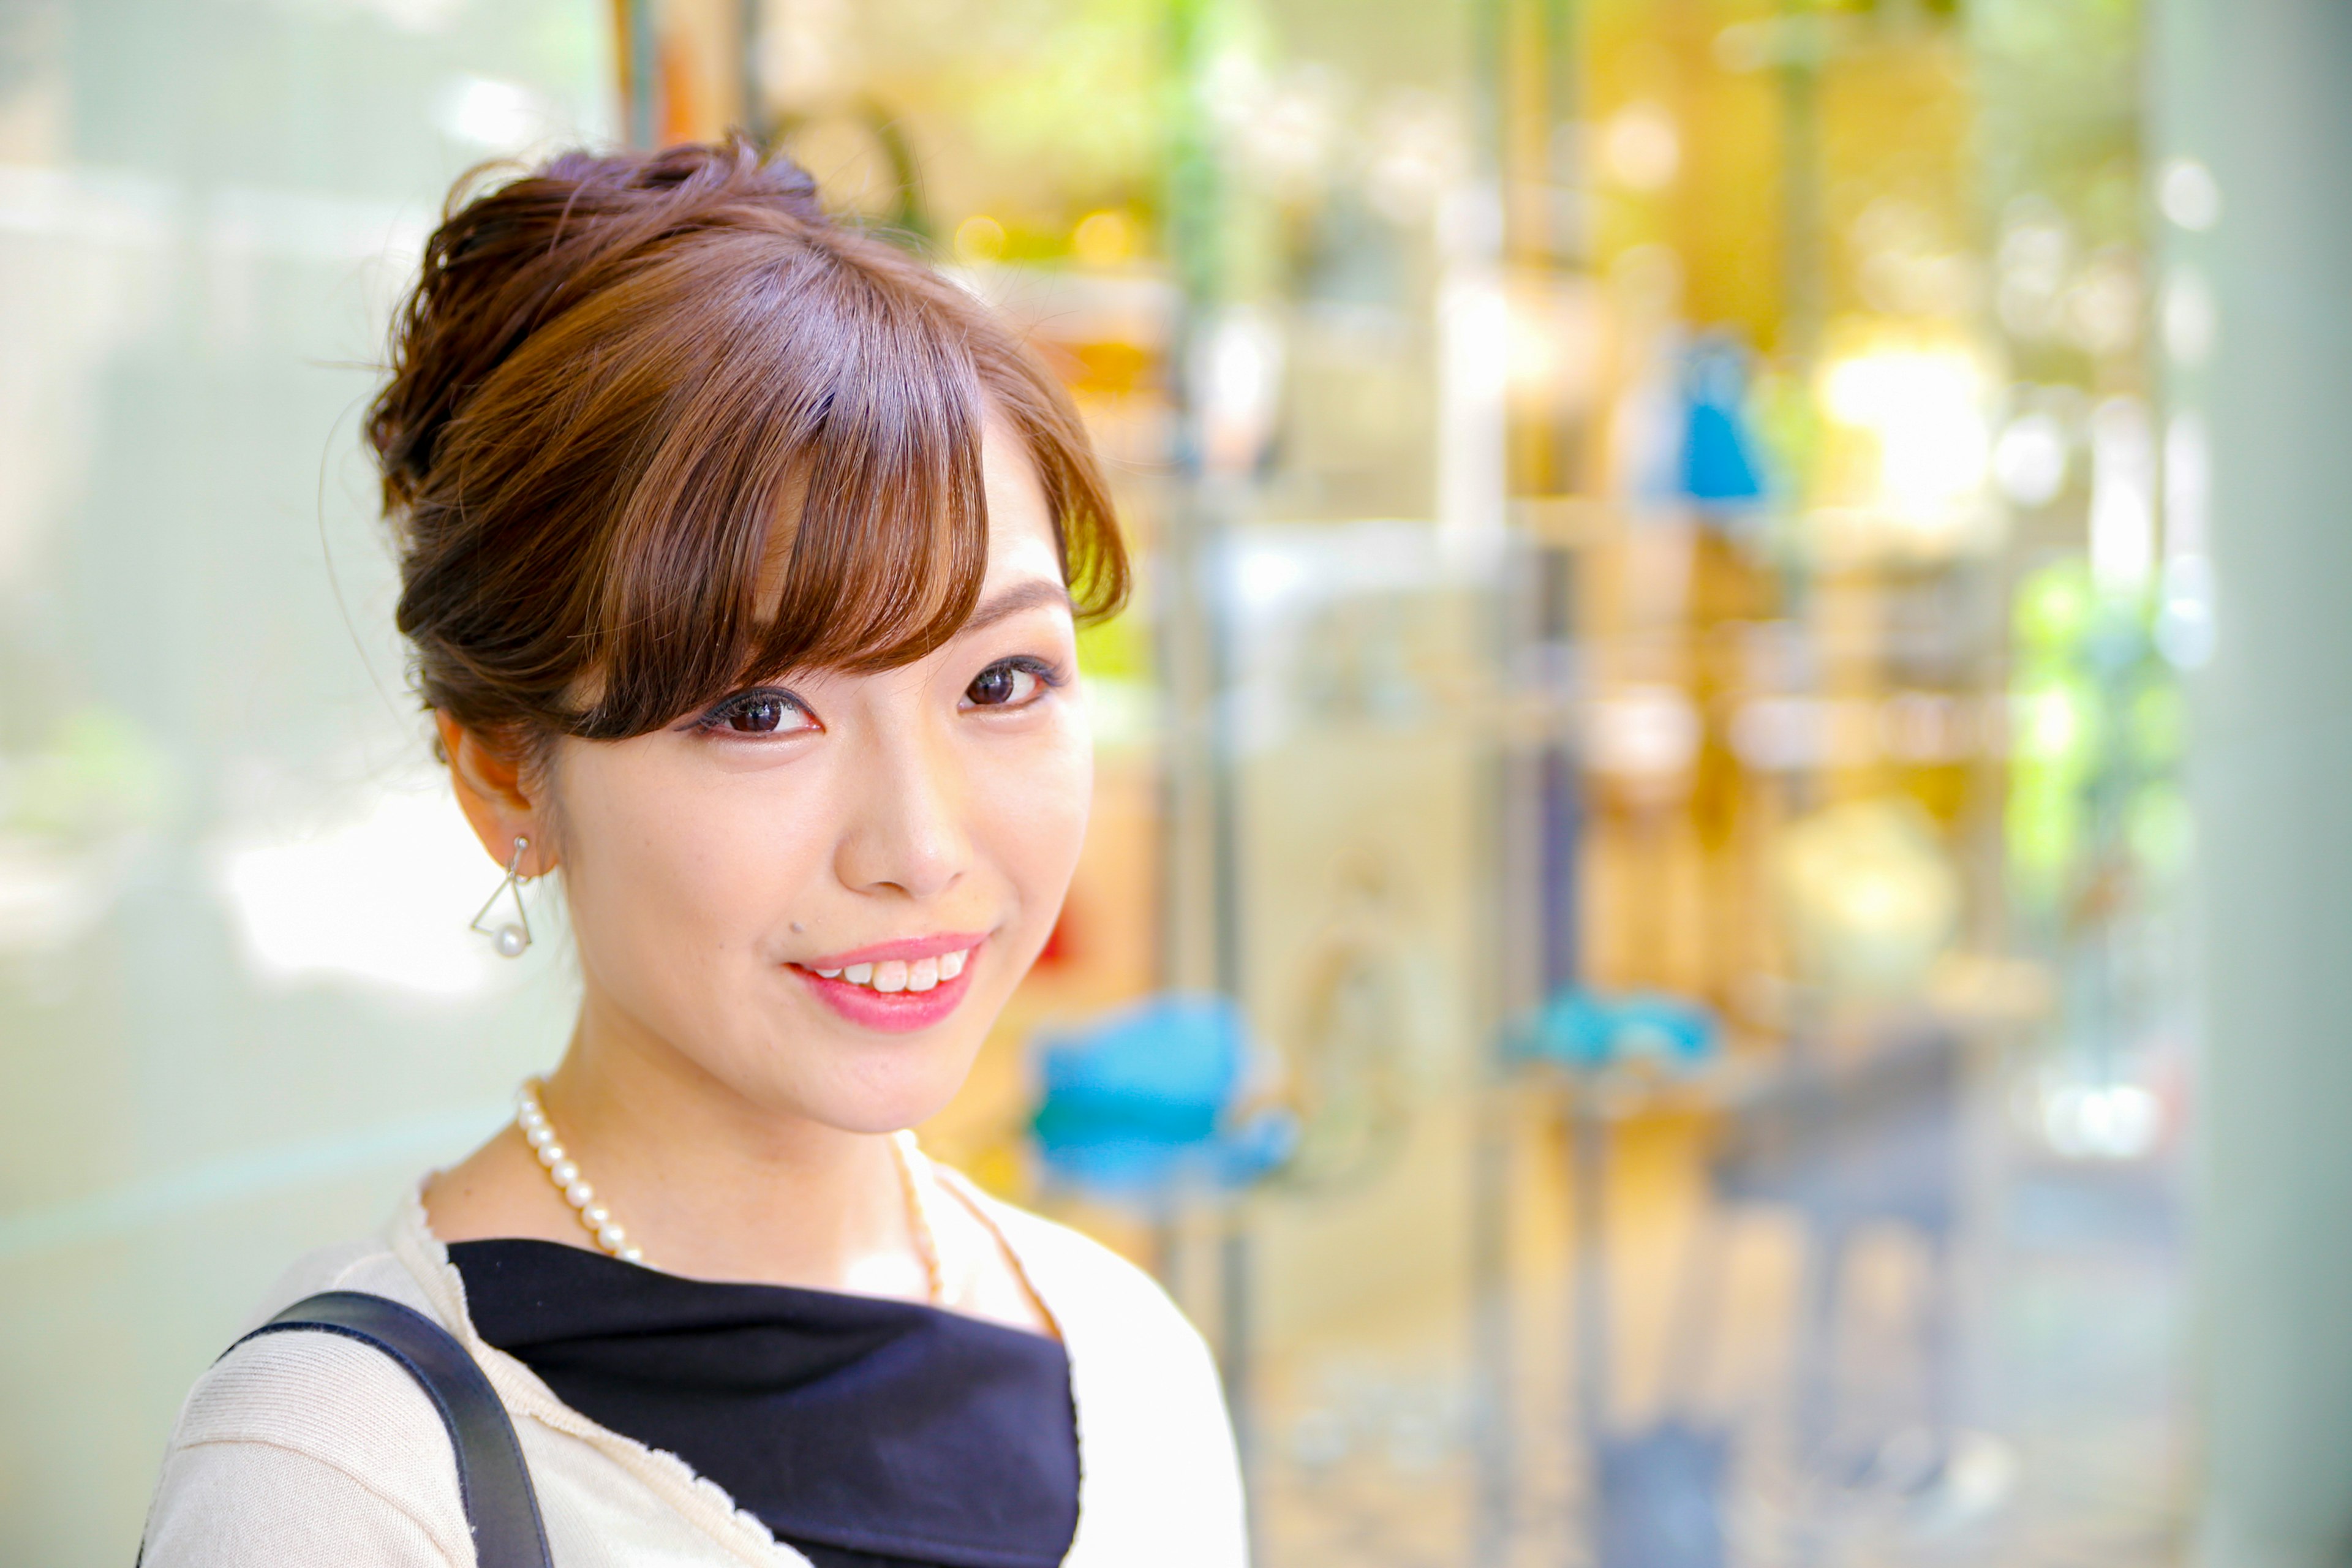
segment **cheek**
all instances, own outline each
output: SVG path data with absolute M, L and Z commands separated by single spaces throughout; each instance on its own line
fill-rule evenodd
M 567 888 L 584 961 L 608 972 L 617 963 L 695 968 L 755 943 L 770 931 L 780 894 L 797 886 L 808 854 L 795 836 L 781 830 L 772 795 L 742 778 L 697 779 L 660 766 L 659 760 L 610 760 L 586 771 L 563 795 Z
M 1092 796 L 1092 753 L 1082 729 L 1045 738 L 1034 751 L 982 773 L 976 795 L 977 816 L 974 830 L 1013 889 L 1024 916 L 1037 928 L 1030 934 L 1042 945 L 1076 866 L 1085 837 Z

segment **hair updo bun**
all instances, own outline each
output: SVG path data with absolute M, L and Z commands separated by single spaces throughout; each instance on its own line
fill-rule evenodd
M 649 245 L 705 223 L 708 208 L 755 203 L 768 209 L 768 219 L 822 228 L 826 222 L 812 176 L 790 161 L 759 162 L 746 146 L 684 146 L 646 159 L 565 152 L 535 172 L 468 203 L 453 200 L 444 223 L 427 242 L 421 277 L 397 318 L 394 374 L 369 411 L 367 432 L 383 465 L 388 505 L 406 505 L 425 487 L 437 437 L 464 394 L 485 382 L 534 329 L 611 284 Z
M 1066 392 L 977 300 L 904 252 L 828 219 L 807 173 L 733 140 L 647 155 L 572 153 L 478 195 L 461 181 L 394 327 L 391 375 L 366 416 L 401 561 L 398 626 L 413 646 L 419 696 L 476 733 L 517 746 L 556 734 L 613 740 L 647 731 L 747 682 L 803 667 L 879 669 L 917 659 L 945 641 L 971 612 L 985 563 L 987 521 L 979 457 L 982 425 L 992 415 L 1027 446 L 1057 528 L 1066 578 L 1082 616 L 1108 615 L 1124 600 L 1129 574 L 1104 481 Z

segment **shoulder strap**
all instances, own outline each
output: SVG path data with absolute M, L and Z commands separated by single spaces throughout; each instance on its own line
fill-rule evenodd
M 341 1334 L 380 1350 L 410 1374 L 433 1402 L 451 1438 L 465 1515 L 473 1534 L 478 1568 L 552 1568 L 535 1492 L 510 1418 L 485 1373 L 461 1344 L 436 1322 L 400 1303 L 367 1292 L 334 1291 L 311 1296 L 289 1307 L 244 1339 L 287 1331 L 315 1331 Z

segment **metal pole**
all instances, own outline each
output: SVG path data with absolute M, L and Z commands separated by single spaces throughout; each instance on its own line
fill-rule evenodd
M 1582 1437 L 1593 1456 L 1590 1469 L 1598 1482 L 1597 1457 L 1609 1416 L 1609 1331 L 1606 1281 L 1605 1187 L 1609 1129 L 1595 1100 L 1595 1086 L 1587 1081 L 1572 1091 L 1570 1112 L 1573 1309 L 1572 1363 L 1575 1369 L 1575 1404 Z
M 1826 269 L 1823 258 L 1822 163 L 1821 121 L 1821 79 L 1830 44 L 1823 17 L 1800 0 L 1783 0 L 1779 15 L 1782 201 L 1780 206 L 1782 355 L 1791 373 L 1801 378 L 1811 373 L 1819 352 L 1826 313 Z
M 740 0 L 738 23 L 740 114 L 740 126 L 746 134 L 763 144 L 766 139 L 763 75 L 763 47 L 766 0 Z
M 1498 735 L 1486 742 L 1486 794 L 1496 820 L 1488 828 L 1486 852 L 1493 910 L 1483 982 L 1489 994 L 1482 1021 L 1486 1044 L 1475 1083 L 1475 1142 L 1469 1152 L 1469 1288 L 1475 1478 L 1470 1559 L 1480 1568 L 1509 1561 L 1516 1530 L 1517 1461 L 1512 1394 L 1514 1353 L 1509 1245 L 1511 1151 L 1515 1130 L 1504 1044 L 1505 1022 L 1514 1004 L 1515 966 L 1504 961 L 1511 923 L 1526 918 L 1514 852 L 1524 846 L 1516 805 L 1527 792 L 1526 770 L 1508 742 Z M 1507 157 L 1507 41 L 1511 0 L 1475 0 L 1469 15 L 1475 165 L 1473 179 L 1507 226 L 1511 207 L 1504 183 Z M 1524 635 L 1522 607 L 1508 588 L 1512 574 L 1498 571 L 1486 589 L 1496 610 L 1486 650 L 1498 680 L 1508 680 Z
M 660 94 L 656 7 L 659 0 L 621 0 L 624 43 L 625 53 L 625 133 L 631 147 L 642 151 L 654 150 L 658 132 Z
M 1245 991 L 1238 760 L 1232 707 L 1229 521 L 1243 479 L 1209 469 L 1203 426 L 1207 414 L 1197 372 L 1224 301 L 1226 281 L 1222 155 L 1202 95 L 1209 63 L 1211 0 L 1169 0 L 1170 134 L 1167 201 L 1170 253 L 1180 287 L 1180 313 L 1171 352 L 1176 403 L 1177 497 L 1168 521 L 1166 585 L 1171 623 L 1161 641 L 1179 717 L 1171 760 L 1178 811 L 1170 817 L 1164 874 L 1173 878 L 1190 870 L 1190 857 L 1180 853 L 1194 816 L 1181 808 L 1190 782 L 1204 784 L 1210 972 L 1214 989 L 1242 1005 Z M 1256 1447 L 1253 1402 L 1252 1241 L 1246 1201 L 1236 1197 L 1223 1212 L 1219 1277 L 1219 1356 L 1245 1487 L 1255 1471 Z M 1181 920 L 1192 912 L 1174 899 L 1162 907 Z

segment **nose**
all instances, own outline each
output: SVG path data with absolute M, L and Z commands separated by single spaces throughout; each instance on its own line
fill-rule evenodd
M 916 900 L 932 900 L 952 888 L 970 865 L 971 841 L 962 815 L 966 795 L 953 748 L 918 721 L 867 735 L 841 782 L 845 793 L 844 829 L 835 852 L 836 876 L 852 891 L 895 895 Z

